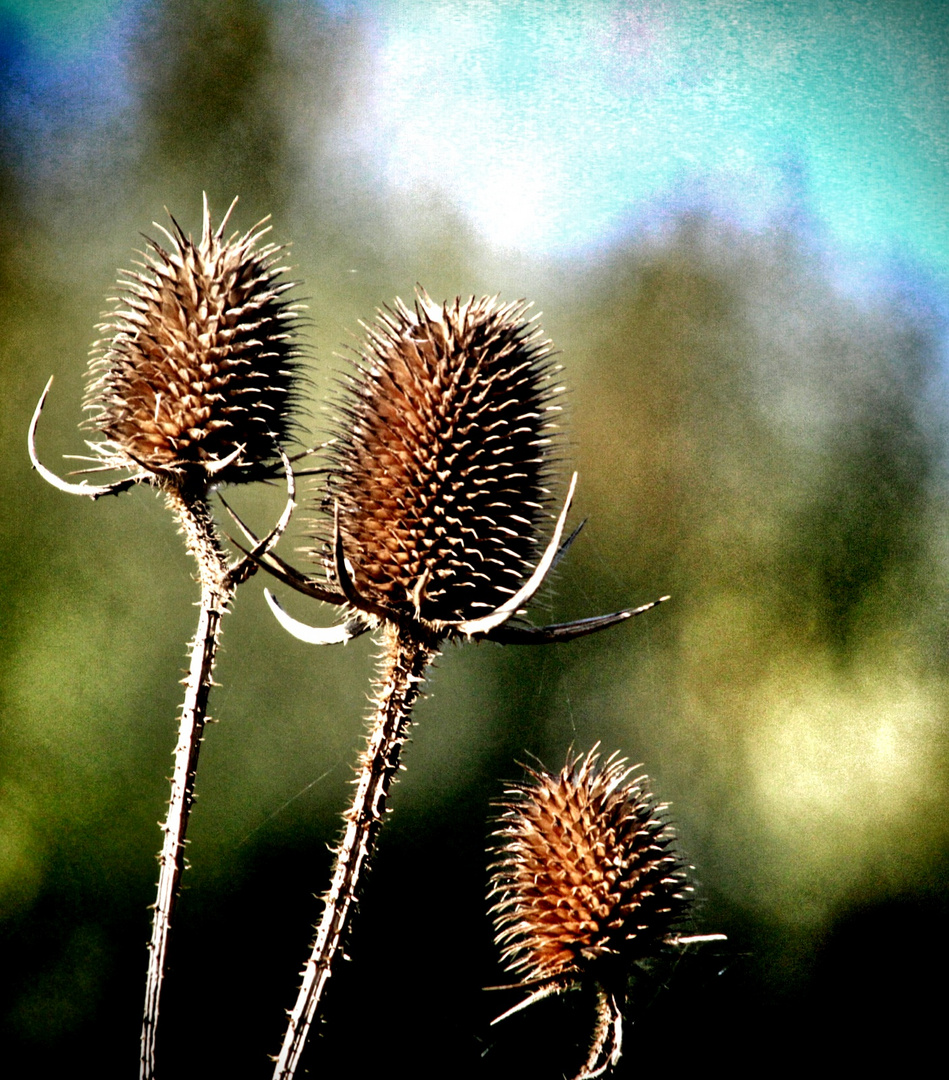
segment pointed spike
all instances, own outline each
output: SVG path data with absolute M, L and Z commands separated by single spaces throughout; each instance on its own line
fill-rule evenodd
M 235 583 L 245 580 L 251 573 L 271 551 L 286 530 L 295 508 L 295 480 L 291 464 L 282 447 L 275 443 L 276 448 L 284 467 L 287 487 L 287 502 L 281 515 L 271 531 L 261 540 L 256 545 L 252 551 L 244 553 L 244 558 L 236 562 L 228 572 Z M 223 504 L 237 521 L 237 518 L 226 504 Z M 238 521 L 242 528 L 245 527 Z
M 211 231 L 210 216 L 208 199 L 206 190 L 202 194 L 203 209 L 202 232 L 202 246 L 208 249 L 210 246 L 212 236 Z M 223 231 L 223 222 L 221 228 Z
M 587 519 L 583 519 L 561 545 L 554 560 L 551 565 L 551 571 L 557 568 L 560 563 L 567 554 L 570 548 L 581 532 L 587 523 Z
M 682 947 L 692 944 L 701 944 L 728 940 L 726 934 L 717 934 L 691 935 L 674 935 L 666 940 L 666 944 L 675 947 Z
M 258 537 L 250 530 L 232 507 L 227 502 L 222 495 L 218 491 L 218 496 L 221 502 L 228 514 L 241 530 L 248 541 L 255 545 L 259 543 Z M 245 554 L 248 554 L 245 550 Z
M 216 239 L 220 240 L 223 239 L 224 231 L 227 223 L 239 200 L 239 196 L 235 196 L 223 217 L 216 233 Z M 206 193 L 205 195 L 205 206 L 207 206 Z
M 335 605 L 341 605 L 346 602 L 345 597 L 341 594 L 321 586 L 311 579 L 298 571 L 288 563 L 271 551 L 255 559 L 262 568 L 279 580 L 298 591 L 321 601 Z M 222 504 L 251 543 L 255 545 L 261 543 L 219 494 Z M 228 540 L 245 555 L 252 558 L 254 554 L 229 535 Z
M 491 1021 L 491 1027 L 526 1008 L 530 1005 L 560 991 L 562 988 L 558 983 L 548 983 L 536 990 L 523 1000 L 501 1014 Z
M 269 553 L 261 563 L 265 570 L 295 590 L 323 602 L 338 606 L 346 603 L 345 598 L 342 594 L 326 588 L 295 569 L 292 565 L 273 553 Z
M 246 447 L 242 444 L 225 457 L 206 465 L 205 470 L 209 476 L 213 476 L 220 472 L 231 464 L 245 451 Z
M 664 596 L 634 609 L 627 609 L 607 615 L 590 617 L 565 623 L 539 627 L 502 626 L 488 633 L 488 639 L 500 644 L 540 644 L 567 641 L 594 633 L 652 609 L 671 597 Z

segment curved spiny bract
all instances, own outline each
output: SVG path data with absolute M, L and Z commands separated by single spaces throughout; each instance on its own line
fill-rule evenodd
M 293 337 L 299 309 L 284 296 L 294 283 L 282 279 L 281 246 L 258 243 L 268 230 L 259 225 L 240 236 L 223 237 L 227 216 L 213 233 L 206 198 L 201 237 L 197 243 L 174 220 L 163 244 L 149 238 L 140 269 L 123 272 L 115 307 L 99 329 L 110 336 L 94 350 L 84 408 L 92 413 L 86 423 L 106 438 L 90 444 L 102 466 L 131 469 L 159 486 L 204 489 L 212 483 L 249 481 L 273 472 L 280 446 L 292 435 L 297 393 L 298 350 Z
M 346 379 L 325 507 L 338 513 L 340 538 L 356 591 L 369 608 L 439 629 L 489 614 L 517 592 L 538 557 L 541 524 L 549 514 L 549 493 L 560 388 L 553 379 L 560 369 L 550 361 L 550 344 L 528 317 L 524 302 L 503 305 L 488 297 L 438 306 L 420 291 L 413 311 L 399 300 L 370 327 L 359 365 Z M 318 532 L 331 576 L 335 576 L 330 532 L 324 523 Z
M 314 556 L 323 573 L 310 578 L 275 556 L 260 562 L 266 570 L 296 590 L 348 609 L 345 631 L 323 632 L 282 616 L 280 607 L 272 605 L 288 631 L 311 643 L 337 643 L 388 621 L 421 636 L 464 637 L 527 644 L 554 643 L 593 633 L 650 609 L 667 598 L 602 616 L 537 628 L 519 621 L 534 594 L 580 532 L 580 526 L 561 543 L 576 482 L 575 473 L 545 548 L 545 522 L 552 518 L 550 483 L 557 459 L 560 367 L 551 361 L 551 347 L 521 301 L 504 305 L 489 297 L 436 305 L 420 288 L 413 311 L 399 299 L 370 326 L 355 371 L 344 377 L 335 438 L 330 441 L 327 487 L 319 503 Z

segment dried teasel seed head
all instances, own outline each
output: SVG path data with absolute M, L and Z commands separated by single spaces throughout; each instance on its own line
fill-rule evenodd
M 547 515 L 548 483 L 555 440 L 559 367 L 550 361 L 550 347 L 522 301 L 504 305 L 489 297 L 437 305 L 420 289 L 413 311 L 399 300 L 370 326 L 357 371 L 346 379 L 324 510 L 338 510 L 341 543 L 358 594 L 373 605 L 434 627 L 486 615 L 509 599 L 529 576 L 539 548 L 541 522 Z M 331 537 L 324 521 L 317 533 L 325 551 Z
M 559 776 L 529 769 L 530 781 L 509 788 L 495 837 L 491 898 L 497 941 L 507 968 L 527 983 L 565 987 L 589 978 L 607 986 L 615 977 L 625 981 L 632 963 L 660 952 L 676 925 L 688 912 L 692 895 L 687 866 L 675 850 L 675 834 L 665 818 L 665 809 L 646 789 L 647 777 L 633 778 L 625 760 L 613 756 L 600 766 L 596 748 L 585 756 L 571 754 Z
M 294 283 L 282 279 L 281 246 L 258 243 L 268 229 L 262 223 L 246 233 L 225 239 L 223 231 L 231 210 L 213 233 L 206 198 L 201 239 L 195 243 L 174 220 L 162 243 L 150 239 L 139 270 L 122 272 L 122 293 L 99 329 L 110 336 L 94 350 L 85 407 L 93 413 L 87 423 L 106 438 L 92 445 L 105 465 L 138 471 L 162 487 L 242 481 L 258 478 L 277 457 L 276 445 L 291 436 L 297 391 L 298 350 L 293 338 L 299 309 L 284 296 Z

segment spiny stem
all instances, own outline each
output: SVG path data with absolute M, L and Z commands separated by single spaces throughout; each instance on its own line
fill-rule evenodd
M 604 1075 L 611 1067 L 616 1065 L 620 1059 L 622 1047 L 622 1013 L 613 994 L 602 986 L 597 986 L 597 1018 L 593 1038 L 587 1060 L 574 1080 L 593 1080 Z
M 369 858 L 382 821 L 388 792 L 399 765 L 399 757 L 407 736 L 412 708 L 418 697 L 427 667 L 439 653 L 435 642 L 423 643 L 392 624 L 386 624 L 382 665 L 379 673 L 375 712 L 371 718 L 367 744 L 360 759 L 354 801 L 345 816 L 346 828 L 336 852 L 332 883 L 326 895 L 324 909 L 294 1008 L 290 1016 L 283 1044 L 275 1069 L 274 1080 L 293 1080 L 311 1026 L 343 935 L 362 871 Z
M 153 1080 L 155 1073 L 155 1052 L 158 1016 L 171 926 L 184 864 L 184 847 L 200 747 L 207 716 L 207 703 L 219 638 L 221 621 L 236 586 L 217 536 L 209 508 L 203 497 L 190 498 L 176 489 L 167 493 L 167 501 L 179 520 L 189 549 L 197 561 L 201 588 L 200 612 L 197 630 L 191 648 L 191 660 L 179 725 L 168 813 L 162 828 L 164 837 L 160 860 L 160 871 L 151 935 L 141 1043 L 140 1080 Z

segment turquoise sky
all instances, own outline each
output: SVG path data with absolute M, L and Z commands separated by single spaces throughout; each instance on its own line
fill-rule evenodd
M 650 227 L 672 210 L 700 204 L 753 229 L 789 219 L 807 223 L 827 250 L 856 267 L 899 259 L 949 284 L 949 3 L 896 0 L 655 0 L 558 3 L 508 0 L 366 0 L 328 4 L 335 18 L 360 17 L 370 61 L 357 72 L 359 102 L 339 134 L 339 154 L 356 158 L 364 174 L 399 189 L 436 191 L 458 206 L 493 245 L 538 254 L 577 254 L 604 247 L 629 227 Z M 23 29 L 37 81 L 75 76 L 91 111 L 127 106 L 121 51 L 131 22 L 147 16 L 148 2 L 97 1 L 8 3 L 0 9 Z M 299 10 L 300 4 L 274 3 L 275 10 Z
M 429 3 L 372 4 L 379 29 L 375 117 L 363 135 L 392 184 L 426 183 L 449 190 L 493 240 L 533 250 L 571 250 L 601 243 L 620 227 L 667 206 L 699 201 L 752 226 L 801 210 L 826 228 L 829 240 L 859 255 L 898 251 L 945 273 L 949 266 L 949 6 L 941 3 L 845 2 L 755 2 L 522 3 Z

